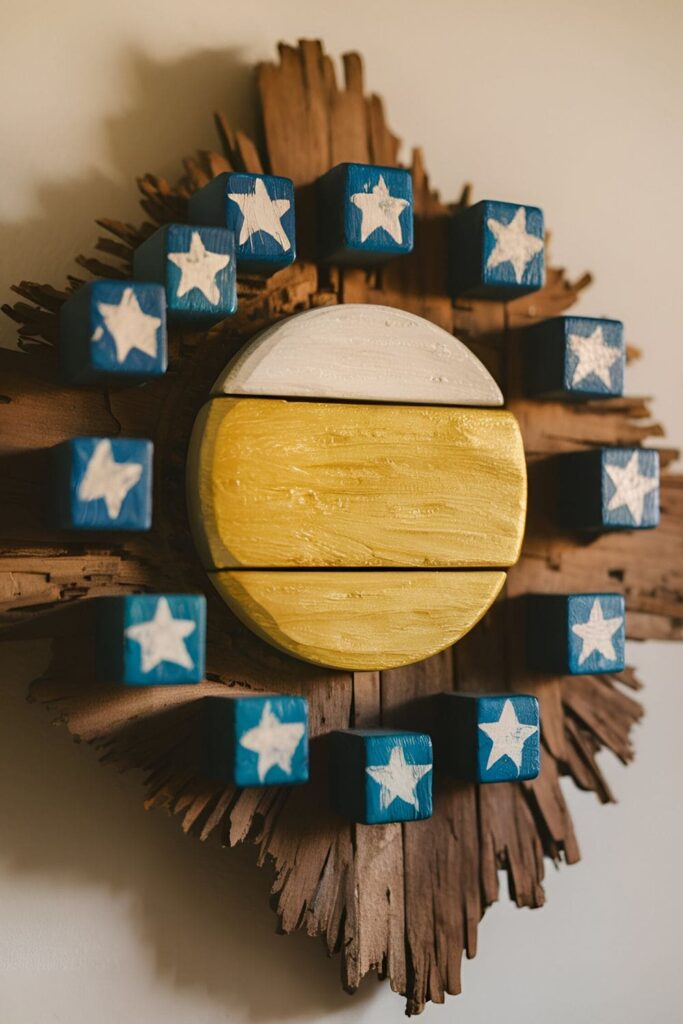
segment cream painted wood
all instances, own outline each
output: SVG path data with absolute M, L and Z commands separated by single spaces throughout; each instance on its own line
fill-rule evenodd
M 257 335 L 228 366 L 215 385 L 213 394 L 341 399 L 469 406 L 499 406 L 503 404 L 502 395 L 492 376 L 464 344 L 441 328 L 411 313 L 387 307 L 367 304 L 346 304 L 307 311 L 282 321 Z

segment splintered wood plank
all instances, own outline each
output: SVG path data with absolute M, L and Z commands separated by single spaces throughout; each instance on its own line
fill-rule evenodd
M 263 108 L 265 134 L 271 173 L 291 178 L 296 186 L 314 181 L 321 163 L 319 149 L 327 146 L 327 139 L 319 137 L 324 128 L 324 119 L 321 115 L 322 100 L 316 90 L 325 88 L 321 68 L 319 74 L 314 73 L 316 58 L 309 46 L 305 54 L 295 48 L 282 44 L 279 48 L 281 62 L 279 66 L 267 63 L 259 66 L 257 75 Z M 310 89 L 315 95 L 314 103 L 310 102 Z
M 343 62 L 344 66 L 345 87 L 334 91 L 331 95 L 330 129 L 331 133 L 330 167 L 342 162 L 353 162 L 366 163 L 370 162 L 365 102 L 363 91 L 363 78 L 362 61 L 357 53 L 344 54 Z
M 78 434 L 106 435 L 118 433 L 118 425 L 109 408 L 105 396 L 101 391 L 85 390 L 76 391 L 60 384 L 57 378 L 56 359 L 34 357 L 18 352 L 4 350 L 2 354 L 2 376 L 0 380 L 0 395 L 6 396 L 6 400 L 0 400 L 0 452 L 2 456 L 51 446 Z
M 503 411 L 411 406 L 304 403 L 273 400 L 219 398 L 206 404 L 195 425 L 188 465 L 188 500 L 196 543 L 207 568 L 250 567 L 505 567 L 517 560 L 523 535 L 526 500 L 526 472 L 523 452 L 515 419 Z
M 404 869 L 401 824 L 370 826 L 352 825 L 355 854 L 352 867 L 347 876 L 345 937 L 345 953 L 342 972 L 343 984 L 350 991 L 355 991 L 366 974 L 374 969 L 383 977 L 388 975 L 395 991 L 402 991 L 406 983 L 405 940 Z M 376 728 L 381 725 L 381 672 L 353 672 L 353 725 L 357 728 Z
M 379 671 L 354 672 L 353 688 L 354 688 L 353 719 L 355 728 L 371 728 L 379 726 L 381 713 L 381 687 Z
M 404 991 L 406 984 L 404 867 L 402 830 L 400 824 L 366 826 L 354 825 L 355 853 L 352 872 L 348 876 L 346 941 L 343 971 L 344 986 L 352 991 L 358 987 L 363 977 L 370 971 L 377 971 L 381 977 L 388 976 L 395 991 Z
M 479 892 L 479 850 L 476 793 L 475 785 L 454 782 L 437 772 L 434 782 L 434 813 L 431 819 L 403 826 L 405 878 L 406 950 L 408 979 L 408 1012 L 420 1012 L 428 1000 L 443 1002 L 445 992 L 454 994 L 460 991 L 460 965 L 463 951 L 472 957 L 476 951 L 476 932 L 482 909 Z M 435 694 L 451 690 L 454 685 L 453 651 L 448 650 L 419 664 L 382 673 L 382 726 L 428 730 L 432 719 L 431 700 Z
M 304 660 L 329 667 L 368 671 L 408 664 L 423 659 L 452 644 L 473 626 L 494 600 L 504 583 L 505 573 L 492 571 L 402 571 L 380 572 L 350 571 L 283 571 L 241 570 L 212 573 L 214 585 L 236 615 L 254 632 L 282 650 Z
M 263 332 L 242 350 L 215 383 L 215 394 L 346 399 L 468 406 L 497 406 L 503 404 L 503 397 L 494 379 L 463 343 L 431 322 L 397 309 L 355 303 L 311 310 L 281 322 Z

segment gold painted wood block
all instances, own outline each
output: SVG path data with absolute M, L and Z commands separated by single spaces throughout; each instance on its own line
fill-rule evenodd
M 320 571 L 284 571 L 238 570 L 212 573 L 212 580 L 222 597 L 245 624 L 265 640 L 295 657 L 329 667 L 363 671 L 393 668 L 427 658 L 456 642 L 481 619 L 502 588 L 506 574 L 501 571 Z
M 188 464 L 188 497 L 192 524 L 199 553 L 207 569 L 244 568 L 467 568 L 506 567 L 517 561 L 523 536 L 526 501 L 526 471 L 521 437 L 515 418 L 506 411 L 444 407 L 301 402 L 252 398 L 215 398 L 204 407 L 195 425 Z

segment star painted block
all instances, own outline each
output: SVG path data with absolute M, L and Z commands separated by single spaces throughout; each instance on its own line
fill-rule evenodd
M 659 522 L 659 453 L 654 449 L 604 448 L 567 454 L 558 457 L 559 475 L 559 516 L 563 525 L 573 529 L 600 531 L 655 528 Z
M 59 354 L 61 375 L 66 382 L 74 384 L 107 383 L 134 383 L 165 374 L 167 364 L 165 295 L 162 286 L 132 281 L 98 280 L 83 286 L 62 307 L 59 318 Z
M 451 245 L 451 280 L 453 297 L 461 296 L 506 301 L 542 288 L 545 280 L 544 257 L 544 223 L 542 211 L 535 207 L 485 200 L 460 211 L 453 217 Z
M 413 206 L 412 181 L 409 172 L 402 169 L 351 163 L 336 166 L 318 180 L 318 212 L 320 257 L 324 262 L 343 265 L 360 266 L 383 262 L 392 257 L 409 253 L 413 247 Z
M 622 395 L 623 391 L 625 352 L 622 323 L 618 321 L 583 317 L 563 316 L 544 321 L 525 331 L 523 349 L 524 382 L 526 394 L 537 397 L 564 399 L 576 399 Z
M 157 282 L 165 288 L 168 323 L 187 327 L 211 325 L 234 313 L 237 309 L 235 247 L 233 232 L 226 228 L 172 224 L 161 227 L 135 251 L 133 265 L 135 277 L 141 280 Z
M 526 645 L 529 666 L 538 671 L 555 674 L 592 674 L 623 671 L 625 663 L 625 603 L 622 595 L 616 593 L 580 594 L 561 595 L 529 595 L 526 600 Z
M 205 698 L 203 704 L 206 750 L 206 772 L 213 781 L 240 787 L 256 787 L 305 783 L 308 779 L 308 705 L 304 698 L 289 695 L 256 696 L 250 696 Z
M 435 737 L 436 763 L 456 778 L 484 783 L 507 782 L 536 778 L 540 770 L 540 725 L 538 700 L 533 696 L 517 694 L 483 694 L 449 693 L 439 694 L 435 702 Z
M 139 439 L 78 437 L 55 446 L 50 452 L 51 464 L 50 482 L 51 496 L 51 517 L 56 528 L 91 531 L 108 530 L 144 531 L 150 529 L 152 516 L 152 468 L 153 446 L 151 441 Z
M 223 172 L 191 197 L 189 205 L 189 216 L 195 223 L 228 227 L 235 235 L 235 250 L 238 272 L 271 274 L 295 260 L 295 210 L 293 181 L 283 177 L 242 173 Z
M 137 594 L 96 599 L 97 645 L 97 676 L 102 681 L 134 686 L 186 684 L 198 683 L 204 678 L 205 656 L 206 599 L 202 595 L 180 594 Z
M 423 733 L 351 729 L 333 732 L 330 737 L 330 773 L 332 806 L 335 813 L 349 820 L 365 824 L 381 824 L 430 818 L 432 813 L 432 744 L 429 736 Z

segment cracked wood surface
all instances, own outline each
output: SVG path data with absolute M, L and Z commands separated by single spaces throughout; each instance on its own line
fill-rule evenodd
M 298 47 L 280 46 L 279 62 L 257 70 L 265 138 L 264 152 L 218 113 L 216 123 L 222 150 L 189 156 L 177 187 L 150 173 L 138 181 L 147 222 L 137 226 L 103 218 L 96 256 L 79 256 L 78 264 L 91 275 L 121 278 L 130 274 L 132 250 L 161 223 L 186 219 L 187 196 L 223 170 L 270 171 L 296 181 L 300 261 L 266 281 L 239 279 L 239 313 L 205 334 L 171 334 L 168 375 L 153 385 L 111 392 L 65 390 L 55 379 L 57 313 L 66 296 L 84 282 L 71 276 L 63 290 L 24 281 L 16 290 L 21 300 L 5 310 L 18 324 L 22 352 L 0 351 L 0 468 L 4 501 L 0 510 L 0 616 L 6 638 L 53 637 L 53 662 L 30 694 L 53 709 L 73 735 L 96 745 L 103 761 L 140 769 L 148 807 L 162 807 L 179 818 L 182 829 L 204 838 L 217 831 L 226 846 L 249 841 L 274 872 L 273 901 L 283 931 L 303 928 L 341 956 L 343 985 L 352 992 L 370 970 L 387 977 L 412 1014 L 460 989 L 460 959 L 476 954 L 478 924 L 486 907 L 499 898 L 498 870 L 507 872 L 510 896 L 520 906 L 542 906 L 544 859 L 574 863 L 580 855 L 560 783 L 563 774 L 605 802 L 613 798 L 596 756 L 605 747 L 626 763 L 633 757 L 630 733 L 643 711 L 628 691 L 639 687 L 630 669 L 616 676 L 561 678 L 527 677 L 519 648 L 522 596 L 527 590 L 621 590 L 626 595 L 628 636 L 681 639 L 683 628 L 683 478 L 663 472 L 661 526 L 657 531 L 611 534 L 589 541 L 559 532 L 553 522 L 554 462 L 557 453 L 600 444 L 638 444 L 663 435 L 644 399 L 628 398 L 571 405 L 527 402 L 518 393 L 517 329 L 569 308 L 590 277 L 571 285 L 559 269 L 550 269 L 545 290 L 508 304 L 450 301 L 445 285 L 448 208 L 430 188 L 419 149 L 410 158 L 415 197 L 415 253 L 373 271 L 319 269 L 314 262 L 315 211 L 312 185 L 317 175 L 344 159 L 396 165 L 400 142 L 386 126 L 380 98 L 364 94 L 361 60 L 356 54 L 345 55 L 343 85 L 319 42 L 303 41 Z M 246 631 L 210 589 L 189 541 L 184 498 L 184 462 L 190 428 L 213 380 L 236 350 L 259 329 L 296 311 L 340 302 L 373 302 L 408 309 L 458 334 L 494 373 L 522 427 L 530 473 L 530 516 L 521 562 L 511 571 L 506 595 L 477 628 L 454 648 L 417 665 L 386 672 L 336 673 L 299 663 L 274 650 Z M 436 777 L 434 817 L 427 821 L 380 827 L 350 826 L 329 814 L 326 790 L 326 733 L 353 724 L 421 727 L 432 694 L 453 687 L 478 691 L 510 689 L 538 694 L 543 722 L 542 773 L 533 782 L 479 787 Z M 206 589 L 209 603 L 206 680 L 198 686 L 124 692 L 91 683 L 92 625 L 85 597 L 128 590 Z M 148 435 L 156 444 L 155 527 L 144 537 L 80 539 L 47 532 L 42 516 L 45 448 L 75 433 Z M 237 791 L 217 787 L 201 779 L 195 747 L 197 699 L 225 688 L 306 694 L 311 714 L 311 783 L 303 788 Z M 470 201 L 466 186 L 457 203 Z

